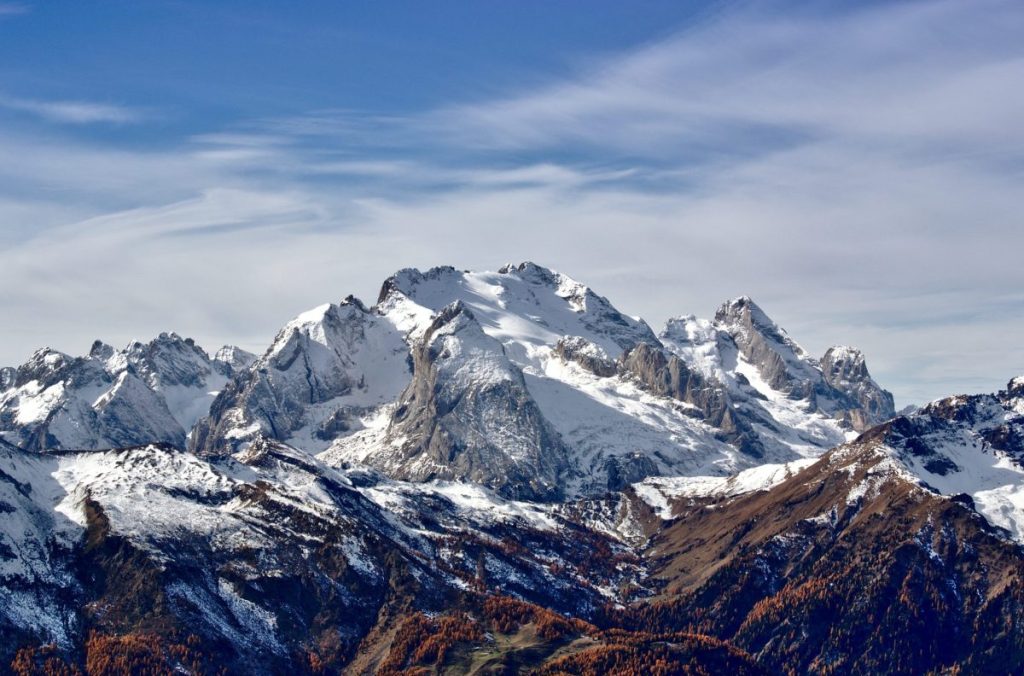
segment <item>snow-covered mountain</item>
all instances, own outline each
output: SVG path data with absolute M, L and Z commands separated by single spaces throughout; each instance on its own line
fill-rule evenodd
M 473 480 L 511 497 L 547 499 L 598 494 L 656 475 L 724 475 L 760 464 L 814 456 L 893 414 L 892 398 L 870 378 L 862 355 L 851 348 L 832 348 L 821 362 L 811 358 L 747 297 L 730 301 L 710 321 L 688 316 L 670 321 L 659 338 L 643 321 L 623 314 L 605 298 L 567 276 L 528 262 L 491 272 L 467 272 L 448 267 L 400 271 L 385 281 L 375 306 L 369 307 L 352 297 L 302 313 L 286 325 L 258 359 L 236 348 L 224 348 L 212 358 L 190 340 L 171 334 L 117 351 L 99 342 L 81 359 L 44 349 L 19 368 L 4 370 L 0 407 L 0 430 L 6 440 L 26 448 L 98 449 L 160 442 L 206 455 L 229 455 L 262 438 L 282 441 L 335 465 L 366 464 L 403 480 Z
M 193 436 L 191 447 L 202 453 L 219 454 L 234 450 L 261 436 L 283 440 L 312 453 L 324 450 L 335 438 L 347 435 L 363 427 L 362 418 L 396 399 L 409 380 L 409 349 L 400 332 L 385 317 L 368 309 L 357 299 L 350 297 L 338 304 L 327 304 L 301 314 L 281 329 L 268 350 L 227 386 L 211 407 L 209 420 L 200 421 Z
M 202 663 L 234 673 L 274 673 L 311 660 L 367 672 L 388 672 L 389 659 L 461 669 L 457 656 L 417 648 L 443 629 L 420 618 L 469 618 L 483 627 L 451 639 L 460 650 L 495 655 L 496 664 L 541 665 L 565 656 L 566 637 L 579 646 L 638 639 L 650 632 L 711 635 L 735 654 L 770 671 L 808 667 L 818 659 L 855 669 L 899 663 L 909 672 L 965 664 L 983 672 L 1014 672 L 1023 662 L 1012 647 L 1024 638 L 1024 629 L 1010 622 L 1024 597 L 1024 583 L 1012 572 L 1024 564 L 1021 533 L 997 521 L 1006 511 L 988 510 L 986 493 L 1001 480 L 1019 482 L 1023 378 L 996 395 L 952 398 L 931 405 L 917 415 L 888 422 L 817 458 L 753 467 L 731 477 L 652 477 L 602 498 L 552 503 L 509 500 L 473 482 L 399 482 L 366 467 L 334 468 L 304 451 L 259 437 L 230 456 L 205 457 L 157 445 L 106 451 L 31 452 L 0 442 L 0 649 L 9 660 L 15 647 L 51 642 L 55 648 L 21 657 L 73 656 L 84 643 L 88 659 L 99 660 L 105 645 L 83 638 L 91 632 L 108 640 L 155 641 L 148 650 L 170 665 Z M 473 329 L 458 302 L 438 317 L 436 331 Z M 537 617 L 555 625 L 538 638 Z M 956 486 L 933 486 L 934 477 L 949 478 Z M 398 636 L 417 641 L 405 654 Z M 973 643 L 952 640 L 970 629 Z M 864 608 L 880 619 L 863 623 Z M 521 643 L 524 651 L 502 652 Z
M 1024 666 L 1024 584 L 1017 572 L 1024 563 L 1024 377 L 994 395 L 954 396 L 896 416 L 891 395 L 873 381 L 860 351 L 837 345 L 815 360 L 748 297 L 727 301 L 711 320 L 681 315 L 658 333 L 567 276 L 526 262 L 493 272 L 403 270 L 386 280 L 373 307 L 352 297 L 301 314 L 284 326 L 261 357 L 226 347 L 211 357 L 191 341 L 169 333 L 118 351 L 98 341 L 84 358 L 41 349 L 25 365 L 0 372 L 0 663 L 21 674 L 78 663 L 206 673 L 409 673 L 492 673 L 534 668 L 539 673 L 602 673 L 628 662 L 640 671 L 745 673 L 782 672 L 1018 673 Z
M 767 461 L 783 462 L 816 455 L 851 436 L 854 428 L 892 416 L 892 398 L 870 378 L 859 352 L 831 350 L 827 373 L 747 298 L 726 304 L 715 321 L 673 319 L 659 339 L 643 321 L 627 316 L 583 284 L 530 262 L 490 272 L 467 272 L 448 267 L 400 271 L 384 282 L 377 304 L 369 308 L 354 298 L 302 314 L 281 330 L 268 352 L 226 388 L 192 435 L 192 448 L 203 454 L 227 454 L 264 435 L 322 455 L 330 464 L 363 463 L 400 478 L 473 480 L 504 491 L 510 498 L 599 494 L 651 475 L 725 474 Z
M 207 414 L 210 404 L 236 370 L 247 367 L 254 357 L 238 348 L 225 348 L 213 359 L 191 340 L 166 332 L 148 343 L 134 342 L 119 351 L 97 340 L 86 357 L 73 357 L 51 349 L 40 349 L 21 367 L 6 370 L 0 397 L 0 436 L 18 446 L 33 449 L 85 449 L 111 448 L 150 443 L 165 443 L 184 448 L 186 438 L 196 421 Z

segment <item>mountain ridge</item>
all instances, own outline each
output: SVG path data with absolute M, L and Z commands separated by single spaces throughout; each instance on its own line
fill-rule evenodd
M 1024 525 L 1024 376 L 994 394 L 952 396 L 897 415 L 891 395 L 872 378 L 862 352 L 840 344 L 813 358 L 748 296 L 726 301 L 712 319 L 675 316 L 659 334 L 568 276 L 526 262 L 491 272 L 404 269 L 386 280 L 373 307 L 351 296 L 295 316 L 259 356 L 228 348 L 211 355 L 174 333 L 116 350 L 98 341 L 84 358 L 41 349 L 23 367 L 5 370 L 0 417 L 0 661 L 25 674 L 53 659 L 69 666 L 134 657 L 170 671 L 424 673 L 597 673 L 617 663 L 642 674 L 660 668 L 762 672 L 1011 672 L 1024 667 L 1024 628 L 1014 620 L 1024 607 Z

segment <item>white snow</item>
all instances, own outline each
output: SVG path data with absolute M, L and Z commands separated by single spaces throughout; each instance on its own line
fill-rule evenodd
M 751 468 L 731 476 L 650 477 L 632 485 L 633 490 L 664 519 L 672 518 L 672 503 L 680 498 L 734 497 L 754 492 L 768 490 L 788 479 L 815 463 L 816 459 L 802 459 L 784 464 L 767 464 Z
M 553 517 L 551 507 L 536 503 L 508 500 L 477 484 L 456 482 L 436 481 L 421 484 L 393 481 L 388 481 L 372 487 L 359 489 L 364 495 L 383 508 L 398 514 L 417 511 L 416 505 L 426 496 L 440 496 L 451 502 L 458 514 L 472 523 L 485 524 L 500 522 L 515 522 L 528 525 L 539 530 L 555 530 L 558 521 Z

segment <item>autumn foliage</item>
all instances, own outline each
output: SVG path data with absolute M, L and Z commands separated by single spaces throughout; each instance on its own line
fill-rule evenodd
M 11 671 L 18 676 L 40 675 L 49 676 L 81 676 L 81 671 L 76 667 L 65 662 L 55 645 L 47 645 L 39 647 L 26 647 L 19 650 L 10 666 Z
M 688 638 L 684 644 L 664 642 L 650 643 L 636 642 L 599 645 L 554 660 L 536 671 L 537 676 L 601 676 L 607 674 L 615 674 L 621 676 L 710 676 L 714 674 L 726 673 L 739 675 L 760 673 L 759 669 L 748 658 L 729 652 L 719 644 L 709 643 L 705 645 Z
M 482 641 L 485 635 L 479 624 L 468 616 L 461 614 L 432 618 L 422 613 L 415 613 L 404 620 L 395 635 L 389 655 L 380 668 L 378 673 L 411 675 L 424 672 L 423 667 L 443 664 L 449 650 L 458 642 Z
M 28 647 L 19 650 L 10 666 L 13 673 L 19 676 L 118 676 L 126 675 L 155 676 L 169 676 L 182 673 L 195 675 L 220 674 L 224 671 L 215 667 L 198 649 L 199 639 L 192 635 L 182 643 L 153 634 L 139 633 L 113 636 L 92 632 L 85 643 L 84 670 L 62 658 L 54 646 Z
M 597 630 L 593 626 L 579 619 L 569 618 L 539 606 L 504 596 L 489 596 L 484 601 L 482 611 L 492 628 L 498 632 L 507 634 L 517 632 L 522 626 L 533 623 L 539 637 L 549 640 L 560 639 L 570 635 L 579 634 Z

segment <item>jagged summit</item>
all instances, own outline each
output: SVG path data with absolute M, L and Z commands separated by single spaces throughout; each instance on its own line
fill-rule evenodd
M 210 409 L 210 418 L 198 422 L 189 447 L 203 454 L 224 454 L 263 436 L 292 443 L 310 452 L 322 451 L 335 439 L 362 427 L 361 417 L 369 410 L 393 401 L 407 384 L 409 376 L 408 347 L 398 329 L 384 317 L 368 310 L 362 303 L 347 301 L 338 304 L 325 304 L 296 316 L 279 331 L 268 350 L 230 381 Z
M 224 364 L 229 366 L 232 371 L 240 370 L 247 367 L 258 357 L 254 354 L 234 345 L 223 345 L 214 355 L 214 361 Z
M 1007 397 L 1024 398 L 1024 376 L 1021 376 L 1014 378 L 1008 383 L 1006 391 L 1007 391 Z
M 237 365 L 213 359 L 193 341 L 172 333 L 162 333 L 148 343 L 133 341 L 120 351 L 99 340 L 93 343 L 87 355 L 77 358 L 49 348 L 39 349 L 21 366 L 8 372 L 0 396 L 0 434 L 15 445 L 38 450 L 61 448 L 105 448 L 147 443 L 169 443 L 183 448 L 190 429 L 206 411 L 223 384 L 234 374 Z
M 839 420 L 845 428 L 862 431 L 895 415 L 892 396 L 871 379 L 863 355 L 853 348 L 834 348 L 820 361 L 813 358 L 747 295 L 722 303 L 712 322 L 685 315 L 670 320 L 660 337 L 665 344 L 695 369 L 725 384 L 734 403 L 771 427 L 777 427 L 773 421 L 805 419 L 798 437 L 829 437 L 833 444 L 843 440 L 805 416 L 812 413 Z
M 172 443 L 205 455 L 224 456 L 263 439 L 275 439 L 338 463 L 367 463 L 403 478 L 469 480 L 495 487 L 510 496 L 592 494 L 652 475 L 702 473 L 725 474 L 764 462 L 814 456 L 891 414 L 891 401 L 870 377 L 859 352 L 833 350 L 825 360 L 828 374 L 746 295 L 724 303 L 712 321 L 686 315 L 670 321 L 659 339 L 645 322 L 622 313 L 607 299 L 573 278 L 529 261 L 486 272 L 464 271 L 451 266 L 400 270 L 383 282 L 377 304 L 370 308 L 353 296 L 300 313 L 283 327 L 260 357 L 229 347 L 211 357 L 191 340 L 170 332 L 119 351 L 99 343 L 81 360 L 44 350 L 6 379 L 2 424 L 8 439 L 34 447 L 114 445 L 114 434 L 92 419 L 105 414 L 112 426 L 125 417 L 151 421 L 117 440 Z M 535 486 L 521 491 L 517 477 Z M 47 389 L 59 380 L 66 389 Z
M 115 349 L 111 346 L 98 339 L 93 342 L 89 354 L 90 357 L 104 361 L 110 359 L 115 354 Z
M 591 289 L 567 276 L 531 263 L 524 263 L 517 266 L 507 266 L 496 272 L 475 272 L 459 271 L 450 266 L 434 268 L 425 272 L 409 269 L 399 271 L 384 283 L 377 307 L 378 311 L 393 318 L 398 327 L 414 334 L 422 333 L 429 321 L 429 316 L 455 300 L 462 300 L 475 314 L 486 332 L 508 345 L 515 344 L 513 359 L 526 359 L 539 347 L 552 345 L 564 335 L 580 335 L 616 354 L 639 341 L 658 342 L 647 324 L 620 313 L 606 298 L 597 295 Z

